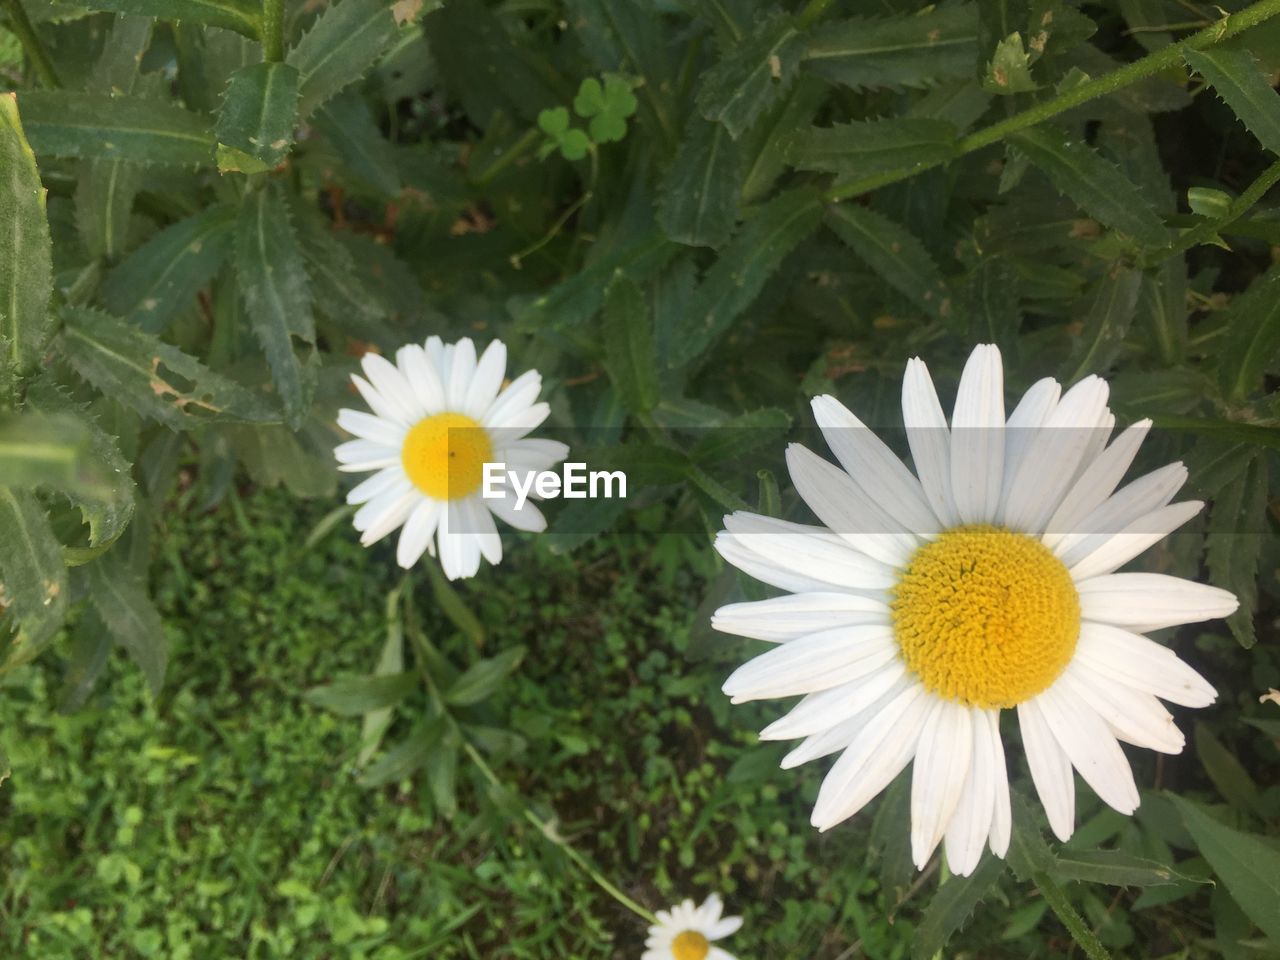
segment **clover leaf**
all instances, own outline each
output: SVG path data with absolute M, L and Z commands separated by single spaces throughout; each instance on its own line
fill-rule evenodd
M 573 105 L 575 112 L 585 119 L 590 118 L 588 127 L 592 140 L 597 144 L 620 141 L 625 137 L 627 127 L 626 120 L 635 113 L 638 103 L 627 81 L 619 76 L 606 74 L 603 84 L 595 78 L 583 79 Z
M 591 142 L 583 131 L 570 127 L 570 117 L 567 108 L 563 106 L 540 111 L 537 121 L 539 128 L 549 137 L 540 149 L 539 154 L 543 159 L 557 148 L 565 159 L 573 161 L 582 159 L 590 149 Z

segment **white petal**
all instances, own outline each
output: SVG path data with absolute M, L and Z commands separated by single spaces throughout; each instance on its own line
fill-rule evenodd
M 1115 573 L 1076 582 L 1076 588 L 1080 598 L 1082 617 L 1087 620 L 1119 626 L 1144 625 L 1151 629 L 1201 621 L 1228 616 L 1238 608 L 1238 600 L 1234 595 L 1223 589 L 1167 575 L 1150 573 Z
M 399 450 L 407 431 L 405 426 L 376 417 L 370 414 L 349 409 L 342 409 L 338 412 L 337 423 L 343 429 L 356 436 L 386 447 L 390 447 Z
M 502 390 L 483 414 L 482 421 L 486 426 L 496 426 L 533 404 L 537 400 L 542 388 L 542 378 L 536 370 L 530 370 L 523 373 Z
M 1121 813 L 1131 814 L 1139 805 L 1139 796 L 1129 763 L 1110 729 L 1092 708 L 1063 685 L 1055 683 L 1036 698 L 1050 729 L 1075 768 L 1103 801 Z
M 400 463 L 401 458 L 399 447 L 391 447 L 368 440 L 359 439 L 340 443 L 333 451 L 340 465 L 339 469 L 345 472 L 362 472 L 368 470 L 382 469 Z
M 994 765 L 993 770 L 994 777 L 995 803 L 992 818 L 989 846 L 992 852 L 998 857 L 1004 857 L 1007 853 L 1011 837 L 1011 809 L 1006 760 L 999 729 L 999 710 L 989 710 L 985 711 Z
M 1055 546 L 1054 553 L 1069 567 L 1095 549 L 1110 536 L 1124 529 L 1128 524 L 1168 504 L 1186 480 L 1187 470 L 1180 462 L 1169 465 L 1137 479 L 1112 496 L 1080 521 L 1077 530 L 1066 533 Z
M 1061 504 L 1081 466 L 1082 458 L 1094 439 L 1107 413 L 1108 385 L 1095 375 L 1082 380 L 1067 391 L 1043 425 L 1035 431 L 1028 444 L 1017 473 L 1011 483 L 1009 497 L 1003 506 L 1003 521 L 1010 529 L 1040 533 Z
M 1183 706 L 1203 708 L 1216 700 L 1216 691 L 1210 683 L 1172 651 L 1149 639 L 1115 626 L 1083 622 L 1075 655 L 1076 659 L 1093 670 L 1121 684 Z
M 406 569 L 411 567 L 419 560 L 434 536 L 443 507 L 440 501 L 424 498 L 413 510 L 404 524 L 397 547 L 397 564 Z
M 825 690 L 871 673 L 897 657 L 897 646 L 890 627 L 882 625 L 868 625 L 837 628 L 794 640 L 774 648 L 738 667 L 721 688 L 736 703 L 758 699 L 782 697 Z
M 351 381 L 376 417 L 386 421 L 408 427 L 413 421 L 412 415 L 398 404 L 393 402 L 385 397 L 365 379 L 355 374 L 351 374 Z
M 831 450 L 860 488 L 894 520 L 894 531 L 906 531 L 922 537 L 939 531 L 939 521 L 929 506 L 919 482 L 892 450 L 850 411 L 832 396 L 823 395 L 813 399 L 811 403 L 815 418 Z
M 746 547 L 736 538 L 721 532 L 712 545 L 727 562 L 752 578 L 780 589 L 796 593 L 825 592 L 843 589 L 829 582 L 812 578 Z M 883 589 L 849 592 L 883 595 Z
M 886 603 L 874 599 L 839 593 L 805 593 L 787 595 L 764 600 L 731 604 L 722 607 L 711 616 L 712 628 L 724 633 L 772 642 L 782 642 L 820 631 L 847 625 L 890 622 L 890 610 Z
M 844 750 L 855 740 L 869 721 L 896 699 L 901 692 L 912 686 L 919 686 L 918 682 L 904 673 L 871 705 L 829 728 L 810 735 L 784 757 L 780 763 L 781 769 L 791 769 L 804 763 Z M 868 678 L 868 682 L 873 682 L 874 678 Z
M 1005 418 L 1003 392 L 1003 375 L 1000 354 L 995 345 L 979 345 L 972 351 L 963 371 L 953 412 L 950 457 L 952 493 L 959 518 L 966 524 L 992 522 L 998 515 L 1003 476 L 1004 438 Z
M 564 460 L 568 455 L 570 448 L 560 441 L 530 438 L 520 440 L 502 448 L 494 456 L 505 463 L 508 470 L 523 471 L 543 471 Z M 494 434 L 495 441 L 502 440 L 502 431 L 494 429 L 490 432 Z
M 478 495 L 474 495 L 459 501 L 459 514 L 465 526 L 460 528 L 471 534 L 481 555 L 492 565 L 500 563 L 503 553 L 501 539 L 494 522 L 493 515 Z
M 913 861 L 918 869 L 923 869 L 944 835 L 956 809 L 969 771 L 973 744 L 970 708 L 949 700 L 936 700 L 920 736 L 912 772 L 911 817 L 911 840 Z
M 801 445 L 793 443 L 788 446 L 786 454 L 788 469 L 798 492 L 826 527 L 856 550 L 894 569 L 905 565 L 921 541 L 914 534 L 904 531 L 898 521 L 880 508 L 846 472 L 822 459 Z
M 707 960 L 737 960 L 739 959 L 735 956 L 722 948 L 712 945 L 707 955 Z
M 726 533 L 721 534 L 721 538 L 731 539 L 776 565 L 793 571 L 813 580 L 847 588 L 885 590 L 897 583 L 895 573 L 890 567 L 854 549 L 839 537 L 822 529 L 740 511 L 725 517 Z
M 414 393 L 425 415 L 432 415 L 445 411 L 445 397 L 440 375 L 434 364 L 429 360 L 423 347 L 411 343 L 396 352 L 397 363 Z
M 474 419 L 480 419 L 495 401 L 504 379 L 507 361 L 507 348 L 503 342 L 495 339 L 491 342 L 479 359 L 474 376 L 469 385 L 462 412 Z
M 1002 485 L 1002 503 L 1007 502 L 1018 470 L 1032 441 L 1053 412 L 1061 396 L 1061 385 L 1053 378 L 1043 378 L 1030 387 L 1009 415 L 1006 427 L 1004 466 Z
M 448 368 L 448 377 L 445 383 L 446 404 L 449 410 L 463 411 L 469 389 L 476 373 L 476 353 L 473 341 L 469 338 L 463 338 L 446 349 Z
M 421 502 L 422 496 L 417 490 L 410 490 L 392 503 L 382 512 L 372 517 L 363 532 L 360 541 L 362 545 L 368 546 L 382 539 L 399 527 L 405 522 L 416 505 Z M 371 507 L 376 501 L 370 501 L 362 510 Z
M 1130 466 L 1152 424 L 1151 420 L 1142 420 L 1130 426 L 1108 447 L 1088 464 L 1065 496 L 1047 525 L 1043 543 L 1053 549 L 1063 536 L 1082 530 L 1081 523 L 1087 517 L 1111 495 Z
M 399 409 L 406 423 L 412 423 L 421 418 L 425 411 L 408 381 L 398 366 L 379 354 L 370 352 L 365 354 L 361 361 L 362 367 L 370 382 L 385 399 Z
M 1169 713 L 1153 695 L 1136 690 L 1112 679 L 1078 659 L 1071 663 L 1058 682 L 1064 684 L 1074 695 L 1088 704 L 1099 715 L 1118 738 L 1133 745 L 1169 754 L 1179 754 L 1185 744 L 1185 738 Z
M 1071 566 L 1068 571 L 1073 580 L 1083 580 L 1110 573 L 1139 555 L 1199 513 L 1204 505 L 1199 501 L 1189 501 L 1164 507 L 1134 521 L 1121 531 L 1109 537 Z
M 995 759 L 991 740 L 988 711 L 980 708 L 969 708 L 972 743 L 969 766 L 960 797 L 945 833 L 945 850 L 948 865 L 953 873 L 960 876 L 969 876 L 978 864 L 990 833 L 996 799 Z M 914 773 L 918 772 L 920 762 L 918 758 Z
M 424 343 L 424 352 L 431 366 L 435 369 L 443 387 L 447 380 L 449 368 L 446 358 L 446 349 L 440 337 L 432 334 Z M 449 356 L 451 357 L 451 348 Z
M 376 524 L 381 516 L 389 510 L 404 496 L 411 493 L 421 496 L 407 479 L 401 474 L 395 481 L 368 499 L 353 515 L 353 526 L 358 531 L 364 532 Z
M 712 925 L 705 933 L 709 940 L 719 940 L 731 935 L 736 932 L 742 927 L 743 917 L 733 916 L 714 921 Z
M 546 530 L 547 522 L 540 509 L 530 500 L 526 499 L 519 509 L 516 508 L 516 493 L 508 489 L 500 499 L 485 499 L 484 503 L 495 516 L 516 529 L 528 532 L 540 533 Z
M 1075 792 L 1071 761 L 1059 745 L 1042 713 L 1037 698 L 1019 703 L 1017 710 L 1024 748 L 1032 778 L 1054 834 L 1064 842 L 1069 839 L 1074 829 Z
M 823 780 L 811 818 L 812 824 L 823 832 L 852 816 L 891 782 L 911 760 L 915 754 L 920 735 L 934 699 L 917 683 L 898 694 L 865 723 Z
M 812 736 L 847 720 L 873 705 L 907 675 L 906 665 L 896 657 L 866 675 L 829 689 L 807 695 L 788 714 L 766 727 L 758 734 L 761 740 L 795 739 Z
M 950 457 L 951 438 L 946 419 L 925 363 L 917 357 L 908 361 L 903 382 L 902 411 L 909 446 L 923 492 L 934 513 L 945 527 L 956 526 L 959 521 L 951 490 Z
M 500 421 L 495 420 L 492 426 L 488 427 L 495 438 L 497 446 L 504 448 L 510 447 L 544 422 L 550 414 L 550 406 L 544 402 L 539 402 L 514 412 Z
M 394 487 L 400 487 L 402 493 L 405 488 L 406 478 L 402 468 L 397 465 L 384 469 L 374 474 L 352 488 L 347 494 L 346 502 L 351 505 L 364 503 L 384 492 Z

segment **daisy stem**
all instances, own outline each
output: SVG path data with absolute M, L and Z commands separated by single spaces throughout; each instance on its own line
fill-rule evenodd
M 1051 98 L 957 140 L 955 151 L 950 157 L 883 174 L 865 177 L 832 187 L 825 195 L 827 201 L 838 201 L 855 197 L 886 185 L 908 179 L 925 170 L 941 166 L 949 161 L 995 144 L 1012 134 L 1044 122 L 1076 107 L 1169 69 L 1182 66 L 1184 52 L 1208 48 L 1280 14 L 1280 0 L 1261 0 L 1243 10 L 1226 16 L 1180 42 L 1172 44 L 1110 72 L 1084 82 Z
M 8 12 L 10 29 L 17 36 L 23 49 L 44 86 L 53 89 L 61 87 L 56 71 L 40 38 L 28 16 L 21 0 L 1 0 L 0 5 Z
M 1110 954 L 1073 906 L 1060 886 L 1044 871 L 1035 874 L 1032 880 L 1046 902 L 1067 929 L 1074 942 L 1083 949 L 1090 960 L 1111 960 Z
M 263 7 L 262 34 L 263 58 L 269 62 L 278 62 L 284 59 L 283 27 L 284 17 L 284 0 L 264 0 Z
M 1241 195 L 1229 204 L 1226 214 L 1221 218 L 1205 221 L 1186 231 L 1173 244 L 1146 257 L 1144 263 L 1149 266 L 1181 253 L 1195 246 L 1213 241 L 1215 237 L 1245 215 L 1254 205 L 1258 203 L 1270 188 L 1280 181 L 1280 160 L 1266 169 Z

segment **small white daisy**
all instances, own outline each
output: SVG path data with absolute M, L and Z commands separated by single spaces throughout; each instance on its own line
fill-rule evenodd
M 1178 754 L 1185 740 L 1160 700 L 1200 708 L 1216 699 L 1214 688 L 1168 649 L 1141 635 L 1149 630 L 1229 615 L 1238 603 L 1228 591 L 1164 574 L 1114 571 L 1197 514 L 1201 502 L 1170 503 L 1187 476 L 1182 463 L 1167 465 L 1117 490 L 1151 424 L 1141 420 L 1114 437 L 1106 382 L 1089 376 L 1065 391 L 1051 378 L 1034 384 L 1006 420 L 1000 354 L 994 346 L 978 346 L 964 368 L 949 428 L 924 362 L 914 358 L 907 366 L 901 402 L 915 473 L 834 397 L 820 396 L 811 405 L 824 436 L 844 470 L 795 444 L 786 453 L 795 488 L 824 526 L 809 526 L 741 512 L 728 517 L 715 545 L 726 561 L 790 595 L 720 608 L 712 622 L 720 631 L 780 644 L 734 671 L 723 688 L 734 702 L 804 695 L 798 706 L 760 733 L 763 739 L 803 739 L 782 762 L 784 768 L 843 751 L 822 782 L 811 822 L 824 831 L 854 815 L 914 760 L 910 813 L 913 860 L 921 869 L 943 839 L 950 868 L 961 876 L 973 872 L 985 846 L 1004 857 L 1010 841 L 1010 802 L 999 714 L 1016 708 L 1031 775 L 1056 836 L 1066 841 L 1074 828 L 1074 769 L 1112 808 L 1129 815 L 1139 804 L 1138 790 L 1120 742 Z
M 742 917 L 722 917 L 723 903 L 717 894 L 712 893 L 701 906 L 695 907 L 692 899 L 687 899 L 669 911 L 656 911 L 657 923 L 649 928 L 643 960 L 736 960 L 735 956 L 711 944 L 736 932 L 742 925 Z
M 352 380 L 373 413 L 342 409 L 337 424 L 358 438 L 335 447 L 340 470 L 351 472 L 377 471 L 348 492 L 347 503 L 362 505 L 354 516 L 354 525 L 366 547 L 403 526 L 397 548 L 397 563 L 408 569 L 426 552 L 438 557 L 449 580 L 476 575 L 482 556 L 494 565 L 501 561 L 503 547 L 492 517 L 496 516 L 517 529 L 536 532 L 546 529 L 546 519 L 535 505 L 526 501 L 518 511 L 511 484 L 504 484 L 505 498 L 481 497 L 485 463 L 503 463 L 513 471 L 542 471 L 566 458 L 568 447 L 559 441 L 526 438 L 549 414 L 548 404 L 538 401 L 542 379 L 536 371 L 526 371 L 503 389 L 507 347 L 494 339 L 478 360 L 473 342 L 467 338 L 447 345 L 433 335 L 424 345 L 410 344 L 397 351 L 395 364 L 372 352 L 362 358 L 366 379 L 354 374 Z

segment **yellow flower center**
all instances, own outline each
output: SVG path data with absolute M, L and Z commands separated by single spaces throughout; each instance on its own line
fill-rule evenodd
M 468 496 L 482 485 L 484 464 L 492 459 L 493 449 L 488 433 L 479 423 L 464 414 L 445 412 L 424 418 L 412 427 L 405 438 L 401 454 L 402 464 L 409 479 L 423 493 L 436 500 L 452 500 Z
M 709 942 L 703 934 L 690 930 L 686 930 L 677 935 L 672 944 L 672 952 L 675 960 L 705 960 L 710 950 Z
M 954 528 L 916 550 L 895 589 L 891 606 L 895 635 L 906 663 L 929 691 L 948 699 L 983 708 L 1010 708 L 1048 688 L 1071 661 L 1081 626 L 1078 594 L 1065 566 L 1041 543 L 1031 537 L 992 526 L 977 525 Z

